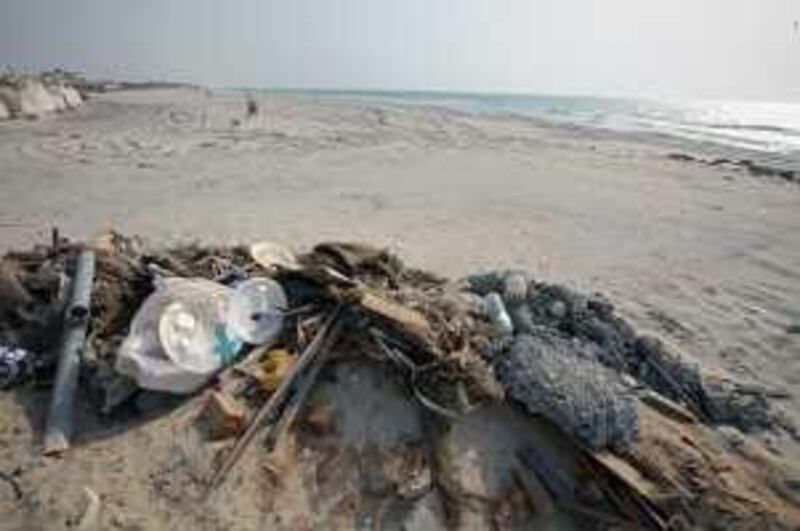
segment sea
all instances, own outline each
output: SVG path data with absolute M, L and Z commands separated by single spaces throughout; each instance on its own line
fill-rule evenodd
M 689 140 L 700 141 L 773 154 L 800 155 L 800 102 L 789 103 L 777 102 L 700 100 L 696 101 L 669 101 L 577 96 L 483 94 L 438 92 L 361 91 L 321 90 L 317 91 L 300 91 L 319 96 L 339 98 L 350 98 L 387 104 L 441 106 L 469 113 L 528 117 L 555 123 L 617 131 L 658 133 Z

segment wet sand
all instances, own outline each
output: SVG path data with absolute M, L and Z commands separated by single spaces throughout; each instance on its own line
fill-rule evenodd
M 82 110 L 34 122 L 0 123 L 0 250 L 46 241 L 51 225 L 74 237 L 90 237 L 111 228 L 165 243 L 196 238 L 212 242 L 266 238 L 301 245 L 328 239 L 364 240 L 389 246 L 414 264 L 454 276 L 497 267 L 523 267 L 541 279 L 562 282 L 583 291 L 602 291 L 642 330 L 655 333 L 709 366 L 719 366 L 742 379 L 795 393 L 781 404 L 800 426 L 800 184 L 752 175 L 740 168 L 716 167 L 667 157 L 678 149 L 703 154 L 707 147 L 642 136 L 592 132 L 512 118 L 472 116 L 442 109 L 395 106 L 285 94 L 260 96 L 260 115 L 248 120 L 242 96 L 183 89 L 120 92 L 96 96 Z M 783 440 L 769 442 L 784 452 L 795 453 L 797 446 Z

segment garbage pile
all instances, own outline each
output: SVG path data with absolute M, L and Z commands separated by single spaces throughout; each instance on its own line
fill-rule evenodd
M 699 364 L 669 350 L 658 338 L 637 334 L 631 325 L 615 314 L 613 306 L 599 294 L 585 296 L 562 286 L 530 281 L 523 271 L 504 271 L 468 277 L 470 288 L 483 296 L 501 292 L 514 335 L 495 344 L 490 354 L 506 387 L 515 389 L 514 398 L 527 405 L 534 412 L 543 412 L 589 446 L 596 449 L 616 444 L 625 445 L 636 439 L 635 398 L 631 390 L 636 387 L 646 388 L 685 406 L 699 419 L 713 425 L 727 424 L 746 432 L 775 429 L 785 430 L 797 439 L 797 431 L 781 412 L 773 410 L 767 400 L 768 390 L 739 384 L 721 374 L 702 370 Z M 626 379 L 634 379 L 633 386 L 623 385 Z
M 744 433 L 778 429 L 796 438 L 797 432 L 773 405 L 768 392 L 706 370 L 653 338 L 639 335 L 601 295 L 584 296 L 565 287 L 538 282 L 523 271 L 498 271 L 453 281 L 408 266 L 386 250 L 354 243 L 323 243 L 302 254 L 270 241 L 235 247 L 186 246 L 151 250 L 142 240 L 111 233 L 91 243 L 70 243 L 54 231 L 52 243 L 9 253 L 0 261 L 0 386 L 23 387 L 29 381 L 53 382 L 53 398 L 45 434 L 45 453 L 67 452 L 74 429 L 70 411 L 79 381 L 99 414 L 112 417 L 145 393 L 158 392 L 204 402 L 202 415 L 210 439 L 230 441 L 204 486 L 209 497 L 224 485 L 254 441 L 260 438 L 270 448 L 297 424 L 322 373 L 339 363 L 378 362 L 438 431 L 452 436 L 490 411 L 519 415 L 541 443 L 520 445 L 509 458 L 526 501 L 527 524 L 569 520 L 577 528 L 681 529 L 730 526 L 792 528 L 800 524 L 796 475 L 776 457 L 750 450 L 726 451 L 713 427 L 727 424 Z M 478 503 L 487 512 L 487 522 L 497 522 L 497 500 L 464 501 L 462 489 L 441 470 L 432 487 L 449 501 L 442 527 L 458 528 L 459 514 Z M 559 467 L 547 448 L 568 454 L 570 463 Z

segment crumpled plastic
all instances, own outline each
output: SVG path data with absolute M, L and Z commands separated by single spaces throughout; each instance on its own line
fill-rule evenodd
M 33 354 L 24 349 L 6 346 L 0 346 L 0 388 L 5 389 L 9 388 L 24 381 L 24 380 L 33 376 L 35 367 Z

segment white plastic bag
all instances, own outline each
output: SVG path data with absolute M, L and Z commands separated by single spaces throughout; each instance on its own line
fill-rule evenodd
M 241 346 L 241 341 L 230 338 L 227 334 L 226 320 L 233 290 L 220 284 L 202 279 L 169 278 L 158 281 L 155 292 L 148 297 L 136 313 L 128 335 L 121 346 L 116 363 L 117 371 L 135 379 L 139 386 L 147 389 L 180 393 L 190 393 L 201 387 L 224 365 L 233 359 Z

